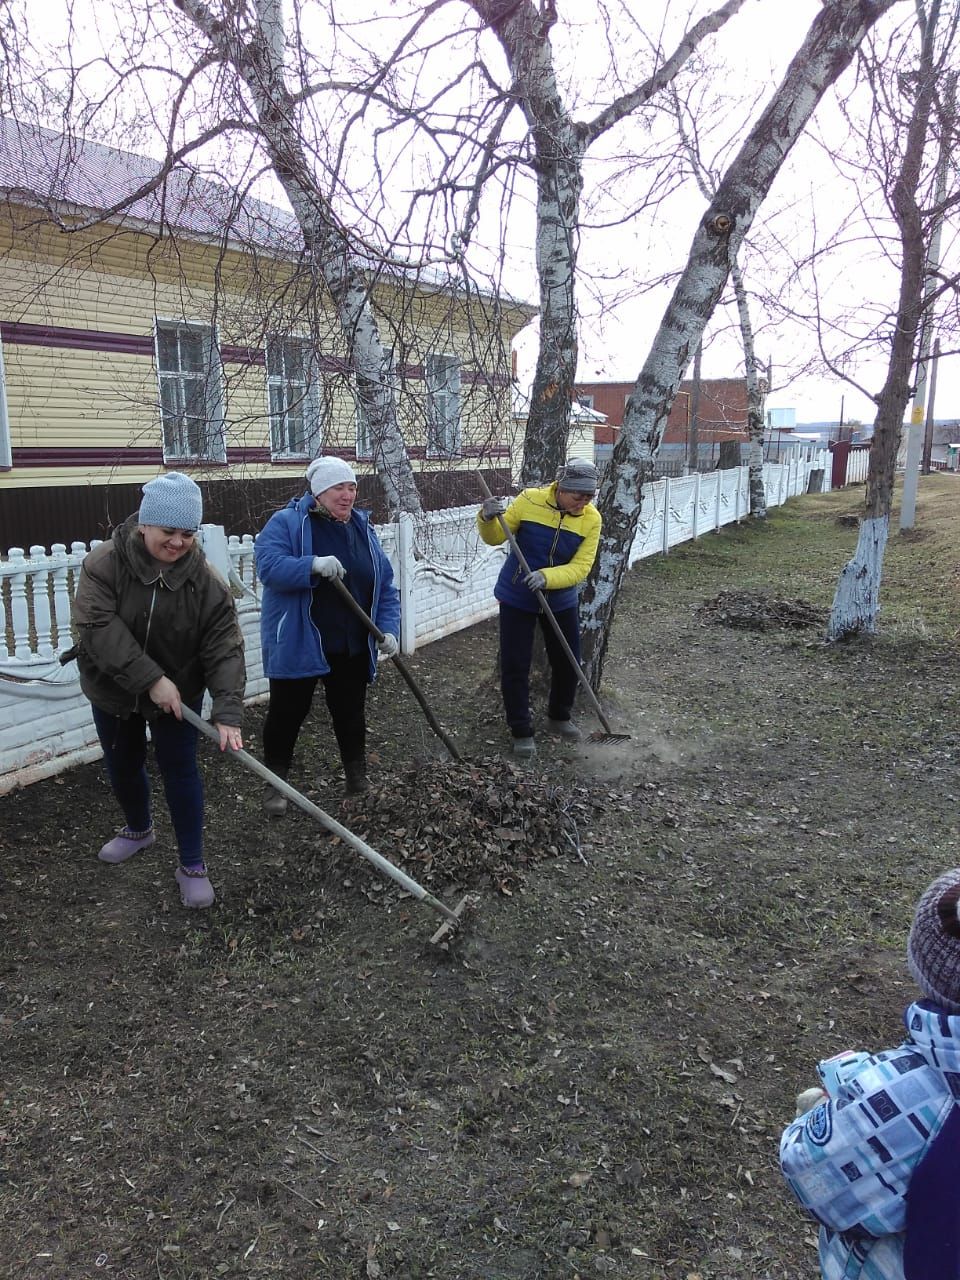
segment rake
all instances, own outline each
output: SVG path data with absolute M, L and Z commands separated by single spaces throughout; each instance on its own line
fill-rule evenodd
M 423 711 L 430 726 L 443 743 L 452 759 L 458 762 L 462 759 L 453 742 L 431 709 L 411 672 L 399 653 L 394 653 L 390 659 L 402 676 Z M 333 578 L 330 582 L 343 601 L 367 628 L 377 642 L 384 640 L 384 634 L 372 619 L 355 599 L 345 584 L 337 578 Z
M 546 617 L 565 653 L 577 678 L 603 727 L 603 732 L 596 730 L 587 737 L 592 743 L 613 744 L 630 740 L 631 735 L 614 731 L 578 660 L 573 653 L 542 590 L 537 589 L 534 593 Z M 531 569 L 504 517 L 501 513 L 497 518 L 512 550 L 525 574 L 530 575 Z M 493 496 L 479 470 L 477 475 L 484 497 L 489 498 Z
M 454 908 L 449 908 L 421 885 L 333 818 L 243 749 L 229 749 L 227 753 L 271 785 L 276 790 L 373 864 L 379 871 L 391 879 L 412 896 L 443 917 L 443 922 L 431 938 L 431 944 L 439 944 L 451 936 L 459 927 L 465 910 L 473 905 L 475 899 L 466 894 Z M 219 734 L 216 728 L 181 703 L 182 717 L 190 724 L 219 746 Z

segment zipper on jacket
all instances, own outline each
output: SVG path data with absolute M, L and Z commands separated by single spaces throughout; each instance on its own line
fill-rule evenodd
M 161 576 L 153 585 L 151 600 L 147 621 L 146 631 L 143 646 L 143 651 L 145 656 L 149 656 L 147 646 L 149 639 L 159 583 L 163 581 Z M 135 697 L 132 711 L 137 712 L 138 697 Z

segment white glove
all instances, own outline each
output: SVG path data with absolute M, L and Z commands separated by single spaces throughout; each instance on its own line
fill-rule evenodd
M 546 587 L 546 581 L 545 574 L 540 571 L 533 571 L 524 578 L 525 584 L 531 591 L 544 590 Z
M 506 510 L 507 504 L 506 500 L 502 498 L 492 497 L 484 499 L 481 510 L 481 514 L 484 521 L 494 520 L 499 516 L 503 515 Z
M 379 653 L 387 657 L 391 657 L 397 654 L 399 650 L 399 643 L 397 637 L 390 633 L 384 633 L 383 638 L 377 642 L 377 648 Z
M 343 579 L 345 575 L 345 568 L 336 556 L 329 555 L 327 556 L 314 556 L 312 564 L 312 572 L 326 580 Z

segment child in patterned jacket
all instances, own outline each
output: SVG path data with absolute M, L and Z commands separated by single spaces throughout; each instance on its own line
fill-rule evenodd
M 925 998 L 909 1006 L 904 1015 L 908 1036 L 898 1047 L 872 1054 L 847 1052 L 818 1064 L 821 1086 L 798 1097 L 799 1114 L 781 1135 L 780 1160 L 787 1183 L 802 1206 L 820 1223 L 819 1258 L 823 1280 L 959 1280 L 960 1269 L 960 867 L 934 880 L 919 900 L 908 942 L 908 967 Z

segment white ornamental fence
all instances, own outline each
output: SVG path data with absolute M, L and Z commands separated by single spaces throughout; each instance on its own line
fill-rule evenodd
M 76 541 L 69 546 L 13 548 L 0 561 L 0 795 L 101 755 L 88 703 L 80 692 L 76 664 L 60 666 L 59 654 L 71 647 L 70 605 L 87 545 Z M 483 545 L 475 530 L 476 505 L 402 518 L 376 530 L 392 563 L 401 598 L 401 647 L 405 653 L 494 615 L 493 588 L 506 548 Z M 749 515 L 748 469 L 740 468 L 657 481 L 645 487 L 636 537 L 629 554 L 629 565 Z M 252 535 L 226 537 L 221 527 L 203 526 L 204 552 L 233 584 L 246 647 L 248 702 L 264 696 L 268 686 L 262 670 L 259 624 L 260 606 Z M 765 464 L 767 504 L 772 507 L 807 491 L 811 471 L 823 470 L 825 488 L 829 483 L 829 453 L 806 449 L 787 462 Z

